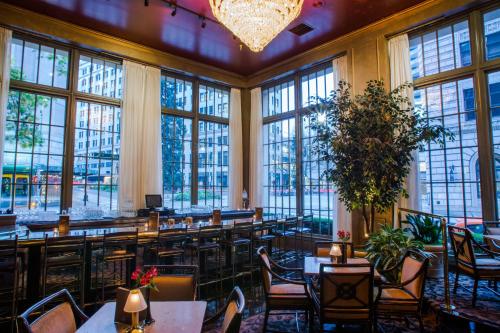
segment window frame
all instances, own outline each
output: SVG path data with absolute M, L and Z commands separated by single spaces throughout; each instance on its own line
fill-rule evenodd
M 187 111 L 169 108 L 165 106 L 161 105 L 162 118 L 165 115 L 173 116 L 177 118 L 184 118 L 191 119 L 192 123 L 192 127 L 191 131 L 192 135 L 191 140 L 191 196 L 190 198 L 191 206 L 198 205 L 198 192 L 199 186 L 198 181 L 199 169 L 198 171 L 199 155 L 199 122 L 202 121 L 220 124 L 229 126 L 229 118 L 231 115 L 230 104 L 231 106 L 230 93 L 231 87 L 218 82 L 214 82 L 196 77 L 185 75 L 179 73 L 166 70 L 162 70 L 161 75 L 162 76 L 172 77 L 180 80 L 192 82 L 192 111 Z M 225 91 L 229 93 L 228 105 L 229 113 L 227 118 L 220 117 L 212 115 L 204 114 L 199 112 L 199 91 L 200 85 L 202 85 Z M 162 183 L 162 191 L 164 196 L 164 187 Z
M 419 77 L 413 81 L 415 90 L 452 81 L 457 81 L 467 78 L 472 78 L 474 92 L 476 129 L 480 180 L 480 190 L 478 194 L 481 198 L 482 217 L 483 221 L 491 221 L 496 220 L 500 217 L 500 213 L 497 208 L 497 202 L 496 189 L 496 178 L 494 156 L 494 149 L 491 126 L 493 117 L 489 103 L 487 75 L 491 72 L 500 70 L 500 59 L 486 60 L 486 50 L 484 30 L 484 13 L 500 8 L 498 4 L 491 4 L 460 13 L 451 17 L 428 25 L 421 28 L 417 28 L 408 33 L 410 39 L 415 35 L 422 35 L 428 32 L 466 20 L 469 28 L 471 52 L 471 65 L 453 69 L 426 76 Z M 465 227 L 468 219 L 474 219 L 474 217 L 464 217 Z

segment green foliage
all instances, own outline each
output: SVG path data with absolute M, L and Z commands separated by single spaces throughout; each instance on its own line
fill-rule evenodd
M 366 258 L 374 265 L 376 269 L 385 270 L 392 267 L 398 263 L 407 250 L 411 250 L 425 254 L 422 242 L 412 239 L 406 235 L 402 229 L 395 229 L 390 226 L 383 225 L 379 231 L 371 234 L 367 243 L 366 248 L 367 253 Z M 398 280 L 399 272 L 397 269 L 386 274 L 386 276 L 390 281 L 395 282 Z
M 198 200 L 206 200 L 217 199 L 221 199 L 221 195 L 219 193 L 215 193 L 211 191 L 205 191 L 201 190 L 199 191 L 198 192 Z M 174 199 L 176 201 L 190 201 L 191 197 L 191 196 L 190 192 L 180 192 L 175 194 Z
M 408 196 L 403 187 L 405 179 L 409 173 L 414 151 L 424 148 L 424 143 L 433 142 L 443 144 L 446 136 L 453 140 L 452 134 L 440 125 L 429 124 L 412 106 L 409 99 L 403 96 L 403 92 L 412 86 L 407 83 L 391 91 L 386 92 L 383 81 L 370 80 L 362 94 L 352 97 L 350 84 L 340 81 L 338 89 L 325 99 L 318 99 L 318 103 L 311 107 L 312 115 L 311 128 L 318 133 L 313 150 L 321 160 L 328 162 L 332 167 L 324 171 L 323 175 L 337 187 L 339 197 L 349 210 L 362 208 L 367 231 L 373 230 L 375 210 L 382 212 L 391 207 L 401 195 Z M 370 207 L 372 212 L 370 222 L 366 212 L 366 207 Z
M 18 146 L 24 149 L 30 149 L 37 146 L 42 146 L 45 140 L 42 134 L 41 126 L 34 126 L 33 124 L 35 120 L 35 108 L 39 108 L 43 109 L 48 107 L 50 101 L 48 97 L 34 94 L 21 92 L 22 93 L 10 92 L 8 99 L 8 106 L 7 119 L 19 120 L 19 122 L 6 121 L 6 131 L 5 140 L 9 143 L 15 144 L 17 139 Z
M 403 224 L 407 224 L 410 226 L 404 229 L 405 232 L 411 233 L 414 239 L 423 243 L 427 245 L 432 244 L 436 244 L 440 241 L 441 231 L 440 219 L 432 218 L 428 216 L 418 215 L 412 215 L 408 214 L 407 217 L 407 221 L 402 221 Z

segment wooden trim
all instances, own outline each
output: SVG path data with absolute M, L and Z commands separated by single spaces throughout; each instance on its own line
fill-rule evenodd
M 0 2 L 0 25 L 4 26 L 17 32 L 25 33 L 35 32 L 51 39 L 73 45 L 82 46 L 99 53 L 160 67 L 172 69 L 223 82 L 235 87 L 246 87 L 246 80 L 244 76 L 188 59 L 142 45 L 85 28 L 8 4 Z

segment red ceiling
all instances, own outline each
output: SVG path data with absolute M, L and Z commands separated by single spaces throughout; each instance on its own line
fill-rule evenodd
M 234 40 L 231 33 L 222 26 L 208 21 L 206 28 L 202 30 L 200 20 L 196 16 L 180 10 L 174 18 L 170 15 L 172 10 L 161 0 L 149 0 L 149 7 L 144 7 L 144 0 L 0 0 L 43 14 L 145 45 L 164 51 L 245 75 L 251 74 L 266 67 L 383 18 L 423 1 L 419 0 L 305 0 L 301 15 L 289 26 L 292 27 L 300 23 L 305 23 L 313 27 L 313 31 L 300 37 L 286 31 L 282 32 L 261 53 L 254 53 L 244 46 L 241 51 L 238 41 Z M 213 19 L 208 0 L 177 0 L 178 4 Z M 313 5 L 319 2 L 324 4 L 319 7 Z

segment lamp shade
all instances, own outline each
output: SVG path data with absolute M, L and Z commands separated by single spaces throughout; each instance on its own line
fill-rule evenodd
M 342 255 L 340 247 L 338 244 L 333 244 L 330 251 L 330 255 L 333 256 L 338 257 Z
M 133 289 L 135 290 L 131 290 L 128 296 L 126 303 L 124 307 L 124 312 L 133 313 L 139 312 L 144 310 L 148 307 L 141 291 L 137 289 Z

